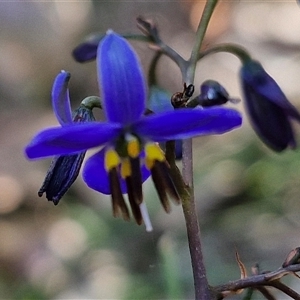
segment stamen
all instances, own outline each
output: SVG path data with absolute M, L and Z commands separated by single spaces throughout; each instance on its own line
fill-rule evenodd
M 108 149 L 105 153 L 105 168 L 107 172 L 108 172 L 119 165 L 120 163 L 120 158 L 117 152 L 113 149 Z
M 146 168 L 150 170 L 154 167 L 155 161 L 159 161 L 161 162 L 166 160 L 164 153 L 160 147 L 157 143 L 147 143 L 145 146 L 145 153 L 146 155 L 145 160 L 145 164 Z
M 153 167 L 152 167 L 151 171 L 152 179 L 158 194 L 160 201 L 164 208 L 167 213 L 171 210 L 169 201 L 167 195 L 169 195 L 172 200 L 173 200 L 175 204 L 179 204 L 180 202 L 180 197 L 170 175 L 169 166 L 166 161 L 161 162 L 159 161 L 154 161 Z
M 134 192 L 134 187 L 133 178 L 130 176 L 125 179 L 127 188 L 128 197 L 131 209 L 132 212 L 137 224 L 140 225 L 143 223 L 143 219 L 141 213 L 140 208 L 137 202 L 135 193 Z
M 155 160 L 160 161 L 165 161 L 165 157 L 164 153 L 157 143 L 147 143 L 145 146 L 146 159 L 148 159 L 151 161 Z
M 146 231 L 149 232 L 151 232 L 153 229 L 152 225 L 148 212 L 147 208 L 144 202 L 143 202 L 139 205 L 140 209 L 143 219 L 144 223 L 146 227 Z
M 139 157 L 135 158 L 130 158 L 130 166 L 132 171 L 131 178 L 132 176 L 133 192 L 135 196 L 135 200 L 137 204 L 141 204 L 143 200 L 142 183 L 142 177 L 140 165 L 140 158 Z
M 164 175 L 164 177 L 166 189 L 167 192 L 175 204 L 180 204 L 181 202 L 181 200 L 175 185 L 171 177 L 170 172 L 169 165 L 166 163 L 168 162 L 163 162 L 158 164 L 160 164 L 161 171 Z
M 137 138 L 131 135 L 127 135 L 126 138 L 128 144 L 127 145 L 127 150 L 129 157 L 134 158 L 138 157 L 140 153 L 140 144 Z
M 124 158 L 123 160 L 122 158 L 121 167 L 121 171 L 120 169 L 121 176 L 124 180 L 125 179 L 130 176 L 131 176 L 132 172 L 130 162 L 128 158 Z
M 109 172 L 109 179 L 111 194 L 113 210 L 113 216 L 116 217 L 120 217 L 120 211 L 124 220 L 129 221 L 130 217 L 128 209 L 121 191 L 120 183 L 117 170 L 116 168 L 112 168 Z
M 167 189 L 166 184 L 162 170 L 161 170 L 159 162 L 155 161 L 152 169 L 151 170 L 151 175 L 154 185 L 159 197 L 161 203 L 165 211 L 168 213 L 171 211 L 170 203 L 167 196 L 166 189 Z
M 150 157 L 145 157 L 145 165 L 148 170 L 151 170 L 153 168 L 155 161 L 155 160 L 148 158 Z

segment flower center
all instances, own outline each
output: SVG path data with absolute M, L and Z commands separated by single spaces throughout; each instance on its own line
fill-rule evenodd
M 150 229 L 149 221 L 143 205 L 142 178 L 149 170 L 152 176 L 152 179 L 160 200 L 166 212 L 170 212 L 170 205 L 168 197 L 169 195 L 176 203 L 180 203 L 180 199 L 171 177 L 169 164 L 166 160 L 165 155 L 158 143 L 152 142 L 147 142 L 144 146 L 138 137 L 132 134 L 125 134 L 119 138 L 113 147 L 106 150 L 104 164 L 109 177 L 113 208 L 113 215 L 118 216 L 122 215 L 125 220 L 129 220 L 129 212 L 122 193 L 122 185 L 121 181 L 125 181 L 130 206 L 135 219 L 138 224 L 147 222 Z M 142 150 L 144 148 L 145 157 L 143 157 Z M 141 165 L 145 166 L 143 171 L 141 171 Z

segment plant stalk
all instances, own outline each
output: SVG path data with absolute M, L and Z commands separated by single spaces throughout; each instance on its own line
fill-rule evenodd
M 203 258 L 201 240 L 201 236 L 195 201 L 193 182 L 193 162 L 192 139 L 183 140 L 183 155 L 182 162 L 183 166 L 182 173 L 185 184 L 189 192 L 187 196 L 183 198 L 182 204 L 184 216 L 185 217 L 190 254 L 193 273 L 195 292 L 195 299 L 202 300 L 207 300 L 214 299 L 213 297 L 207 280 L 206 271 Z M 193 84 L 194 80 L 196 67 L 200 50 L 209 22 L 218 0 L 207 0 L 198 28 L 196 34 L 196 40 L 189 60 L 187 69 L 185 74 L 183 74 L 183 80 L 188 85 Z

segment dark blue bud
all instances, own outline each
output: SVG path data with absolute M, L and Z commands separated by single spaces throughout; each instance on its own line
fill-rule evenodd
M 257 134 L 266 145 L 272 149 L 279 152 L 282 151 L 288 147 L 295 148 L 296 144 L 292 127 L 290 121 L 290 117 L 300 121 L 300 115 L 296 109 L 288 100 L 276 82 L 263 68 L 259 62 L 252 60 L 246 60 L 242 66 L 240 73 L 241 82 L 247 111 L 252 126 Z
M 103 34 L 93 34 L 89 36 L 80 44 L 73 50 L 72 54 L 74 58 L 77 62 L 81 62 L 81 63 L 90 61 L 96 59 L 98 45 L 101 40 L 104 36 Z
M 40 197 L 45 193 L 47 199 L 57 205 L 60 199 L 61 199 L 77 178 L 86 152 L 82 152 L 77 154 L 72 155 L 60 156 L 54 158 L 49 168 L 45 179 L 38 193 Z M 75 112 L 73 116 L 73 122 L 90 122 L 95 120 L 91 110 L 83 105 L 81 105 Z
M 42 186 L 38 192 L 38 196 L 42 197 L 43 193 L 46 193 L 46 198 L 50 201 L 57 205 L 59 201 L 64 195 L 74 182 L 78 176 L 85 154 L 86 152 L 74 155 L 61 156 L 54 158 L 50 166 L 45 179 Z
M 222 85 L 216 81 L 212 80 L 207 80 L 202 83 L 202 84 L 200 88 L 200 94 L 198 99 L 199 103 L 202 107 L 209 107 L 218 105 L 222 105 L 230 101 L 229 95 L 228 93 Z

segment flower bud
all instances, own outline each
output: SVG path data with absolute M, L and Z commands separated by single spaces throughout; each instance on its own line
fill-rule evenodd
M 104 36 L 103 34 L 93 34 L 91 35 L 90 35 L 80 44 L 73 50 L 72 54 L 75 60 L 82 63 L 97 59 L 96 58 L 97 52 L 97 48 L 99 44 L 99 43 Z
M 202 84 L 200 88 L 200 94 L 198 99 L 199 103 L 202 107 L 209 107 L 217 105 L 221 105 L 227 103 L 229 100 L 229 95 L 228 93 L 223 86 L 216 81 L 212 80 L 207 80 L 202 83 Z
M 300 262 L 300 247 L 298 247 L 290 251 L 285 260 L 283 264 L 282 265 L 283 268 L 287 267 L 294 264 L 299 264 Z
M 257 134 L 266 145 L 272 149 L 279 152 L 282 151 L 288 147 L 295 148 L 296 144 L 292 127 L 291 128 L 290 118 L 294 118 L 300 121 L 300 116 L 296 109 L 288 100 L 274 79 L 267 73 L 259 62 L 252 60 L 246 60 L 243 65 L 240 71 L 240 76 L 246 108 L 253 128 Z
M 78 176 L 84 157 L 86 152 L 82 152 L 77 154 L 61 156 L 54 158 L 49 168 L 45 179 L 38 193 L 40 197 L 46 192 L 46 197 L 49 201 L 53 201 L 54 204 L 57 205 L 59 201 L 71 186 L 74 182 Z M 91 110 L 82 104 L 75 112 L 73 116 L 73 122 L 90 122 L 95 120 Z

